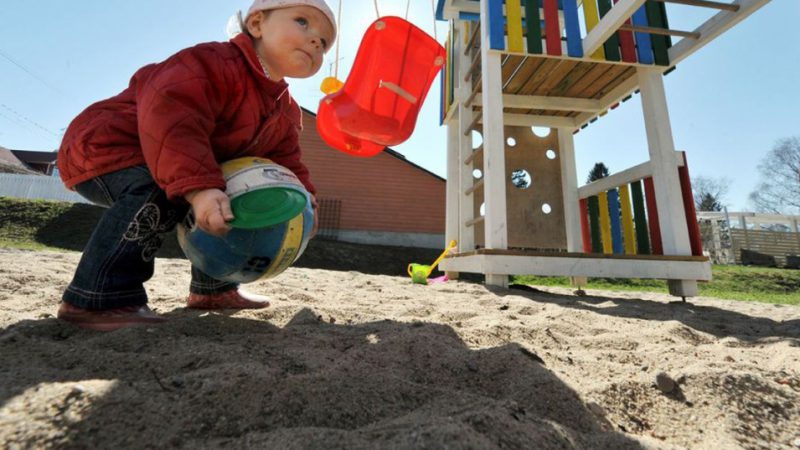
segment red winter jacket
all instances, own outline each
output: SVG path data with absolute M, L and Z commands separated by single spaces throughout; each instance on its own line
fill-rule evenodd
M 242 33 L 228 42 L 205 43 L 179 52 L 161 63 L 145 66 L 135 73 L 128 88 L 118 95 L 91 105 L 72 121 L 61 144 L 57 161 L 61 177 L 68 188 L 97 176 L 132 166 L 146 164 L 158 184 L 172 200 L 195 190 L 216 188 L 225 190 L 225 182 L 218 163 L 242 156 L 266 157 L 294 172 L 311 193 L 316 194 L 307 169 L 301 162 L 298 135 L 302 125 L 302 112 L 290 95 L 286 83 L 270 81 L 264 74 L 250 37 Z

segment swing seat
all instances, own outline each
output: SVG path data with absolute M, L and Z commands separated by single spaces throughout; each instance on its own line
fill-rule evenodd
M 433 81 L 445 61 L 446 51 L 436 40 L 414 25 L 399 17 L 383 17 L 374 22 L 369 28 L 361 42 L 353 67 L 342 89 L 321 99 L 317 119 L 317 129 L 327 144 L 341 151 L 357 156 L 370 157 L 380 152 L 387 146 L 397 145 L 408 139 L 414 130 L 418 114 Z

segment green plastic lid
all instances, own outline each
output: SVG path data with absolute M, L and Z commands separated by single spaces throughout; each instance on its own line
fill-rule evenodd
M 304 194 L 294 189 L 278 187 L 254 190 L 238 196 L 231 201 L 231 206 L 235 219 L 228 224 L 234 228 L 251 229 L 263 228 L 286 222 L 301 213 L 306 206 L 308 200 Z

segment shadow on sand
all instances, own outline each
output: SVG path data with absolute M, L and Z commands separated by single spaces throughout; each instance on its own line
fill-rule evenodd
M 469 349 L 450 327 L 438 324 L 385 321 L 353 325 L 326 323 L 311 309 L 303 309 L 282 329 L 269 323 L 272 312 L 264 311 L 255 320 L 179 309 L 167 314 L 171 322 L 155 328 L 137 327 L 104 334 L 81 330 L 53 319 L 21 322 L 0 331 L 0 404 L 4 414 L 6 444 L 29 447 L 125 448 L 129 447 L 398 448 L 638 448 L 639 443 L 618 432 L 595 409 L 585 406 L 576 393 L 544 366 L 539 356 L 516 344 L 478 350 Z
M 697 300 L 697 303 L 676 301 L 667 303 L 650 300 L 592 296 L 570 296 L 545 292 L 527 285 L 512 285 L 510 290 L 491 288 L 496 295 L 520 295 L 538 303 L 549 303 L 561 306 L 615 317 L 640 319 L 652 321 L 677 321 L 695 330 L 711 334 L 717 337 L 733 337 L 745 341 L 756 341 L 766 338 L 787 338 L 793 340 L 800 347 L 800 318 L 780 322 L 767 318 L 747 315 L 739 312 L 700 304 L 703 300 Z M 775 305 L 779 308 L 785 306 Z

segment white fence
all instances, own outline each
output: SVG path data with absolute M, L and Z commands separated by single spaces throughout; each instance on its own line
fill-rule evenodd
M 742 263 L 741 250 L 748 250 L 773 256 L 777 264 L 781 266 L 786 265 L 788 256 L 800 256 L 800 216 L 777 215 L 748 212 L 703 212 L 697 211 L 697 215 L 700 226 L 704 250 L 715 263 L 731 264 L 736 263 Z
M 57 177 L 0 173 L 0 197 L 8 197 L 32 199 L 38 199 L 79 203 L 91 203 L 78 194 L 65 188 L 61 179 Z

